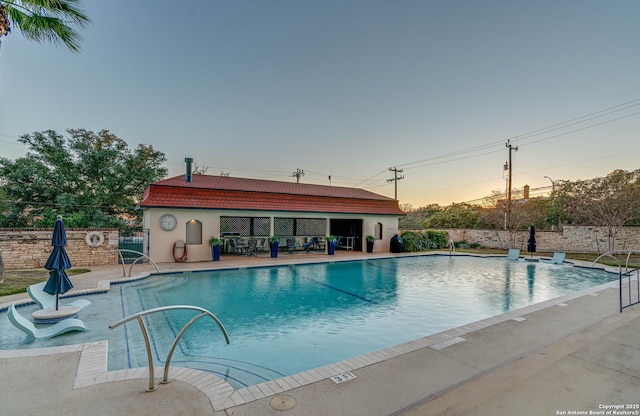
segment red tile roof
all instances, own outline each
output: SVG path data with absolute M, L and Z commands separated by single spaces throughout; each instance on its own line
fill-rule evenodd
M 399 215 L 405 215 L 400 209 L 396 200 L 361 189 L 297 183 L 193 174 L 193 182 L 186 182 L 184 174 L 148 185 L 140 206 L 144 208 L 159 207 L 214 209 L 227 209 L 332 213 L 345 213 Z

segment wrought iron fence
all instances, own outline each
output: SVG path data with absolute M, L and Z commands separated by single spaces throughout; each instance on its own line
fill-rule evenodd
M 145 229 L 133 230 L 128 229 L 124 230 L 120 230 L 119 236 L 118 249 L 127 250 L 143 253 L 148 253 L 149 230 Z M 124 264 L 129 264 L 136 260 L 140 255 L 127 251 L 123 252 L 121 258 L 119 255 L 119 264 L 126 263 Z M 142 262 L 149 262 L 146 259 Z

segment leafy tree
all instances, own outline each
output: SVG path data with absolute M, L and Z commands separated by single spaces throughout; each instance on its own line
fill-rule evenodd
M 422 223 L 423 228 L 476 228 L 478 223 L 479 218 L 483 208 L 479 206 L 466 203 L 456 203 L 444 208 L 440 211 L 436 212 Z
M 14 161 L 0 157 L 0 185 L 7 199 L 12 202 L 5 218 L 11 227 L 31 226 L 40 227 L 52 227 L 57 214 L 64 215 L 67 227 L 119 227 L 140 225 L 141 213 L 135 210 L 147 184 L 166 177 L 167 171 L 162 165 L 166 160 L 164 154 L 147 145 L 141 144 L 134 150 L 130 149 L 125 141 L 105 130 L 96 133 L 82 129 L 70 129 L 68 139 L 51 130 L 21 136 L 19 141 L 30 146 L 27 155 Z
M 7 199 L 4 191 L 0 186 L 0 213 L 8 213 L 11 207 L 10 203 Z M 0 215 L 0 228 L 7 227 L 10 222 L 6 215 Z
M 401 209 L 407 214 L 403 217 L 400 217 L 399 222 L 399 228 L 407 230 L 413 229 L 413 230 L 422 228 L 422 223 L 429 217 L 442 210 L 439 204 L 432 204 L 418 208 L 413 208 L 411 204 L 401 204 Z
M 506 200 L 504 192 L 494 190 L 490 195 L 484 198 L 483 209 L 478 218 L 478 228 L 499 229 L 506 229 Z
M 17 26 L 26 39 L 42 43 L 47 42 L 55 44 L 63 44 L 74 52 L 78 52 L 80 48 L 81 37 L 74 27 L 82 28 L 89 24 L 90 20 L 79 6 L 80 0 L 0 0 L 0 43 L 2 36 L 7 36 L 11 31 L 11 23 Z
M 516 239 L 518 231 L 527 230 L 530 225 L 534 225 L 538 230 L 546 229 L 549 205 L 550 206 L 549 198 L 539 197 L 525 199 L 522 189 L 517 189 L 512 192 L 513 197 L 510 206 L 510 215 L 506 215 L 508 207 L 503 192 L 495 191 L 485 200 L 492 202 L 493 206 L 482 211 L 478 220 L 478 228 L 501 229 L 507 229 L 509 237 L 509 247 L 513 248 L 518 246 Z
M 604 177 L 598 177 L 590 180 L 578 181 L 564 181 L 558 192 L 569 222 L 577 224 L 603 226 L 607 228 L 609 240 L 609 250 L 615 250 L 615 240 L 620 228 L 635 221 L 640 214 L 640 169 L 630 172 L 623 170 L 616 170 Z

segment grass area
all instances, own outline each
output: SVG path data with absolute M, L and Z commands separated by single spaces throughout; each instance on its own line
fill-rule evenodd
M 482 248 L 477 248 L 473 249 L 456 249 L 457 252 L 476 254 L 487 254 L 506 255 L 508 251 L 503 249 Z M 579 260 L 591 263 L 599 257 L 599 254 L 593 253 L 566 253 L 566 260 Z M 610 257 L 604 257 L 598 260 L 598 264 L 615 267 L 617 267 L 618 263 Z M 640 267 L 640 257 L 636 255 L 629 258 L 629 268 L 635 268 Z M 535 257 L 546 257 L 550 258 L 553 256 L 554 252 L 536 252 Z M 623 267 L 626 264 L 627 258 L 626 254 L 624 255 L 617 255 L 615 256 Z M 521 251 L 521 256 L 529 256 L 530 254 L 525 251 Z
M 5 273 L 5 279 L 4 283 L 0 284 L 0 296 L 6 296 L 21 293 L 25 293 L 28 286 L 47 280 L 49 277 L 49 271 L 45 269 L 35 269 L 33 270 L 7 270 Z M 67 270 L 67 275 L 72 276 L 88 272 L 91 270 L 78 268 Z

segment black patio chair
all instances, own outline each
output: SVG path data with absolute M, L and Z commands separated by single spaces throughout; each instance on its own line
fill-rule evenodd
M 305 249 L 306 253 L 310 253 L 311 248 L 316 249 L 319 245 L 318 237 L 310 237 L 304 245 L 303 243 L 303 248 Z
M 296 245 L 296 240 L 292 238 L 288 238 L 287 240 L 286 238 L 286 247 L 288 251 L 289 254 L 293 254 L 293 250 L 295 249 Z
M 257 256 L 257 240 L 252 238 L 253 239 L 249 239 L 247 244 L 246 251 L 247 256 Z
M 262 252 L 267 251 L 266 246 L 265 248 L 266 238 L 259 238 L 257 244 L 257 251 L 261 251 Z
M 229 239 L 229 243 L 231 250 L 232 253 L 238 253 L 242 254 L 245 247 L 242 245 L 243 246 L 239 246 L 237 241 L 235 240 L 237 239 Z

